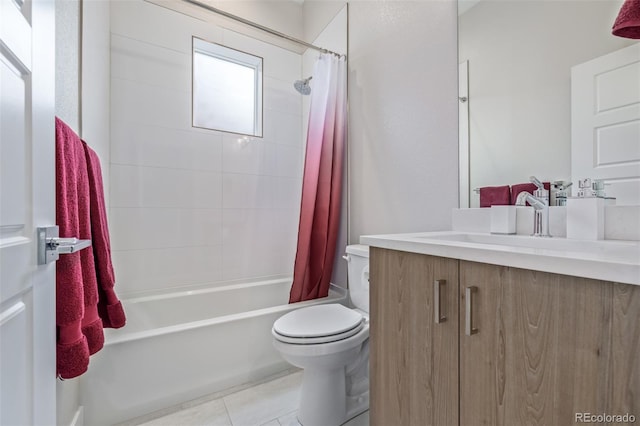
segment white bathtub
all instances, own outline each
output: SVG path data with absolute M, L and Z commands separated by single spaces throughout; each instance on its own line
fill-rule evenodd
M 106 330 L 106 346 L 91 358 L 88 372 L 82 378 L 82 403 L 84 407 L 85 424 L 94 426 L 114 424 L 235 386 L 261 379 L 290 367 L 273 348 L 270 330 L 274 321 L 287 312 L 300 307 L 320 303 L 343 302 L 346 296 L 337 289 L 332 291 L 328 298 L 287 305 L 291 280 L 287 278 L 187 291 L 123 300 L 128 325 L 119 330 Z

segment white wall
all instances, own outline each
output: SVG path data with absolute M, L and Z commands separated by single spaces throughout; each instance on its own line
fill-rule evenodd
M 480 2 L 460 17 L 460 61 L 469 60 L 470 170 L 471 188 L 527 182 L 530 175 L 534 175 L 543 180 L 570 179 L 571 121 L 570 67 L 621 48 L 634 42 L 610 35 L 612 24 L 623 1 L 617 0 L 571 1 L 523 1 L 511 2 L 486 0 Z M 479 205 L 478 194 L 471 193 L 471 208 Z
M 310 42 L 313 44 L 320 39 L 327 37 L 326 29 L 330 26 L 335 24 L 335 18 L 345 7 L 347 2 L 343 0 L 305 0 L 302 6 L 303 40 Z M 345 41 L 346 39 L 346 31 L 345 33 Z M 334 50 L 329 48 L 326 49 Z
M 357 1 L 349 4 L 349 86 L 350 118 L 349 127 L 351 194 L 350 242 L 357 243 L 360 235 L 450 229 L 451 208 L 458 205 L 457 88 L 456 1 L 414 1 Z
M 55 99 L 55 114 L 75 131 L 80 133 L 80 105 L 79 101 L 80 59 L 79 51 L 80 47 L 80 3 L 74 0 L 56 0 L 55 5 L 56 40 L 55 47 L 56 72 L 55 85 L 56 94 Z
M 299 55 L 142 1 L 111 3 L 111 197 L 110 220 L 113 253 L 119 294 L 123 295 L 166 288 L 292 274 L 298 226 L 302 163 L 301 96 L 292 88 L 293 81 L 300 78 L 301 59 Z M 192 35 L 264 57 L 264 138 L 243 142 L 235 135 L 191 127 L 191 39 Z

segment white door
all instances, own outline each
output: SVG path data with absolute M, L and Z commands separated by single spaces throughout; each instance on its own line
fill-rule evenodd
M 37 266 L 36 227 L 55 225 L 55 206 L 54 57 L 54 0 L 0 0 L 0 425 L 38 425 L 55 424 L 56 408 L 55 323 L 55 263 Z
M 619 205 L 640 204 L 640 42 L 628 47 L 579 65 L 572 68 L 572 164 L 571 175 L 574 183 L 583 178 L 603 179 L 607 185 L 605 189 L 608 196 L 616 197 Z

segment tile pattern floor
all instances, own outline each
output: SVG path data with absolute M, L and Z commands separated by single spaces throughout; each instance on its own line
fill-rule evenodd
M 143 426 L 289 426 L 300 426 L 297 417 L 297 412 L 302 374 L 301 370 L 296 372 L 250 387 L 228 395 L 191 406 L 184 404 L 182 409 L 147 422 L 137 424 Z M 343 426 L 369 426 L 369 413 L 365 412 L 347 423 Z

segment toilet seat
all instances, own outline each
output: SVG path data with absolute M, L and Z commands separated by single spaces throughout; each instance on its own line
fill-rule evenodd
M 338 304 L 324 304 L 298 309 L 282 316 L 274 323 L 272 333 L 276 339 L 282 342 L 303 345 L 329 343 L 348 338 L 360 332 L 364 326 L 366 320 L 361 313 Z

